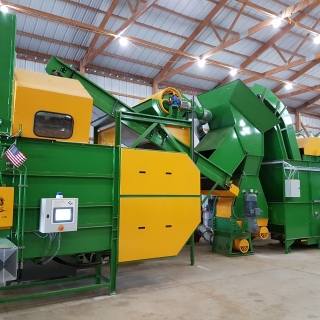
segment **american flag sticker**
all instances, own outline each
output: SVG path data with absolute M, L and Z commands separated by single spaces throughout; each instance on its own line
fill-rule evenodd
M 22 165 L 26 160 L 27 159 L 23 153 L 19 150 L 15 144 L 14 144 L 9 147 L 9 148 L 5 153 L 5 155 L 12 164 L 16 167 L 18 167 Z

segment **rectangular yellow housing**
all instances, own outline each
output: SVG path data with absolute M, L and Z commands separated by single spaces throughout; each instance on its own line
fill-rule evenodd
M 316 156 L 320 156 L 320 139 L 316 137 L 308 137 L 310 138 L 305 138 L 297 139 L 297 141 L 299 149 L 303 149 L 303 154 L 307 155 Z
M 15 69 L 14 98 L 12 120 L 12 135 L 17 134 L 21 128 L 23 137 L 86 143 L 88 143 L 92 110 L 93 100 L 78 80 L 52 76 L 20 69 Z
M 0 229 L 9 229 L 12 227 L 13 223 L 13 215 L 14 195 L 14 188 L 12 187 L 0 187 Z
M 188 146 L 190 146 L 190 128 L 187 128 L 170 125 L 166 125 L 166 129 L 176 138 Z M 115 126 L 112 126 L 100 131 L 98 134 L 98 144 L 112 146 L 114 146 L 115 142 Z
M 115 142 L 115 126 L 113 126 L 99 132 L 98 135 L 98 144 L 102 145 L 113 146 L 114 146 Z
M 128 149 L 122 148 L 121 153 L 120 204 L 119 243 L 119 262 L 165 257 L 177 255 L 188 240 L 200 222 L 201 211 L 200 190 L 200 172 L 187 154 L 157 151 Z

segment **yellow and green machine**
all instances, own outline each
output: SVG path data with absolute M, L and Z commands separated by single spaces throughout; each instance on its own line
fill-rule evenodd
M 270 235 L 284 242 L 288 253 L 294 240 L 306 244 L 319 244 L 320 233 L 319 204 L 317 177 L 320 168 L 318 157 L 320 148 L 316 140 L 300 141 L 298 146 L 292 124 L 286 109 L 271 91 L 261 86 L 255 86 L 251 90 L 239 80 L 198 96 L 199 104 L 189 100 L 173 88 L 168 88 L 144 100 L 132 108 L 104 90 L 58 58 L 52 57 L 46 68 L 48 75 L 15 69 L 15 15 L 0 13 L 2 51 L 0 55 L 0 136 L 1 150 L 0 173 L 0 253 L 2 293 L 1 302 L 33 298 L 104 287 L 115 293 L 118 263 L 139 260 L 175 256 L 187 242 L 190 246 L 190 262 L 194 265 L 194 232 L 196 228 L 212 246 L 212 251 L 229 256 L 253 254 L 252 238 L 266 239 Z M 92 277 L 93 283 L 55 291 L 17 295 L 17 289 L 76 280 L 80 282 Z M 210 226 L 199 225 L 201 217 L 201 207 L 210 197 L 215 213 Z M 15 166 L 5 157 L 12 144 L 28 158 L 21 166 Z M 77 275 L 77 269 L 93 268 L 93 274 Z M 194 148 L 194 131 L 201 141 Z M 93 127 L 93 143 L 89 142 L 89 129 Z M 209 126 L 207 133 L 203 128 L 204 124 Z

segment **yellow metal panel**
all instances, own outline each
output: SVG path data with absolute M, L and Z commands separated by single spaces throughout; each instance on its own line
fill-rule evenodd
M 310 138 L 305 138 L 297 139 L 298 145 L 300 149 L 304 149 L 304 154 L 306 155 L 319 156 L 320 154 L 320 139 L 315 137 L 308 137 Z
M 258 218 L 257 221 L 258 226 L 260 227 L 264 227 L 268 226 L 268 218 Z
M 178 254 L 200 222 L 200 197 L 169 197 L 141 197 L 137 198 L 121 198 L 120 203 L 119 250 L 119 262 L 156 258 L 168 256 L 174 256 Z
M 230 190 L 214 190 L 210 195 L 214 196 L 223 197 L 237 197 L 239 193 L 239 189 L 236 185 L 232 184 L 230 185 Z M 203 195 L 207 195 L 210 191 L 211 190 L 201 190 L 201 192 Z
M 115 142 L 115 126 L 113 126 L 99 132 L 98 135 L 98 144 L 103 145 L 114 146 Z
M 232 198 L 227 198 L 219 197 L 217 202 L 216 209 L 216 215 L 217 217 L 230 218 L 232 214 L 231 210 L 234 199 Z
M 200 175 L 199 171 L 187 154 L 157 151 L 143 150 L 138 150 L 122 148 L 121 153 L 121 174 L 120 195 L 126 195 L 130 194 L 139 195 L 200 195 Z
M 14 188 L 12 187 L 0 187 L 0 229 L 8 229 L 12 227 L 13 219 L 13 214 L 14 194 Z
M 88 143 L 93 100 L 81 84 L 76 80 L 46 75 L 20 69 L 15 69 L 15 85 L 12 128 L 12 133 L 15 134 L 19 132 L 19 126 L 22 126 L 22 136 L 24 137 L 75 142 Z M 68 139 L 60 139 L 39 137 L 35 135 L 33 131 L 34 123 L 34 116 L 39 111 L 53 112 L 72 115 L 74 122 L 74 126 L 73 135 Z
M 167 125 L 166 127 L 169 132 L 175 137 L 188 146 L 190 146 L 190 128 L 186 128 L 174 126 L 169 126 Z M 98 135 L 98 144 L 105 145 L 113 146 L 115 142 L 115 127 L 113 126 L 99 132 Z
M 173 126 L 166 125 L 167 130 L 175 137 L 188 146 L 190 146 L 190 128 L 185 128 L 181 127 Z

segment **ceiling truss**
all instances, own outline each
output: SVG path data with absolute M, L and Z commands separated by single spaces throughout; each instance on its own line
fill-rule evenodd
M 7 5 L 14 11 L 63 24 L 94 33 L 94 37 L 88 47 L 80 46 L 62 41 L 54 40 L 62 45 L 78 47 L 85 51 L 82 61 L 73 61 L 74 65 L 79 68 L 82 73 L 92 70 L 98 70 L 102 68 L 91 64 L 98 55 L 113 56 L 119 59 L 159 69 L 158 75 L 153 79 L 146 78 L 144 81 L 153 86 L 154 90 L 166 83 L 178 87 L 178 85 L 166 80 L 177 74 L 180 74 L 212 82 L 213 86 L 222 85 L 233 79 L 229 76 L 221 80 L 200 76 L 184 71 L 193 65 L 200 59 L 206 59 L 208 64 L 224 69 L 236 68 L 240 72 L 250 77 L 243 81 L 247 84 L 260 79 L 268 79 L 279 83 L 272 91 L 277 92 L 284 88 L 286 82 L 292 82 L 297 90 L 278 97 L 283 98 L 289 98 L 307 92 L 318 92 L 316 96 L 308 101 L 297 99 L 303 103 L 296 109 L 302 112 L 310 112 L 320 107 L 316 102 L 320 99 L 320 85 L 308 86 L 295 82 L 299 77 L 303 75 L 320 81 L 319 77 L 304 74 L 320 62 L 320 51 L 308 57 L 299 54 L 299 50 L 311 40 L 311 35 L 317 33 L 318 20 L 311 16 L 310 12 L 320 4 L 319 0 L 302 0 L 278 13 L 273 12 L 257 5 L 248 0 L 237 0 L 243 4 L 239 10 L 227 4 L 228 0 L 208 1 L 215 3 L 214 7 L 202 21 L 187 17 L 199 25 L 188 38 L 174 35 L 185 40 L 179 49 L 174 49 L 141 39 L 126 36 L 131 42 L 143 47 L 162 52 L 169 53 L 172 57 L 162 66 L 156 65 L 137 60 L 110 54 L 104 50 L 129 27 L 133 24 L 139 24 L 143 26 L 161 32 L 165 31 L 137 22 L 137 19 L 151 7 L 173 14 L 175 13 L 158 5 L 156 0 L 125 0 L 132 15 L 129 19 L 124 19 L 122 25 L 115 31 L 105 30 L 106 26 L 111 17 L 118 17 L 113 13 L 119 1 L 112 1 L 108 12 L 97 9 L 69 0 L 59 0 L 67 3 L 104 14 L 104 18 L 98 27 L 15 4 L 3 0 L 2 3 Z M 260 42 L 250 36 L 271 25 L 275 17 L 281 14 L 287 23 L 283 28 L 264 44 L 251 56 L 247 56 L 228 50 L 229 47 L 246 38 L 252 41 Z M 212 20 L 225 7 L 237 13 L 228 30 L 213 24 Z M 245 60 L 239 67 L 217 61 L 209 57 L 220 51 L 229 52 L 236 56 L 244 56 Z M 274 44 L 286 34 L 294 34 L 301 39 L 299 45 L 292 51 L 278 47 Z M 240 34 L 232 31 L 242 14 L 260 22 Z M 220 44 L 214 47 L 200 41 L 196 39 L 205 27 L 210 27 Z M 278 66 L 272 63 L 259 59 L 260 54 L 271 48 L 275 50 L 283 62 L 283 66 Z M 199 43 L 211 48 L 200 56 L 196 56 L 187 52 L 190 45 Z M 255 60 L 274 67 L 263 73 L 253 71 L 247 68 Z M 256 17 L 243 10 L 247 7 L 262 11 L 272 17 L 265 20 Z M 272 76 L 284 70 L 291 70 L 295 73 L 286 79 Z M 28 59 L 33 56 L 42 58 L 40 53 L 18 51 L 20 55 L 25 55 Z M 311 28 L 300 22 L 306 17 L 314 19 L 314 23 Z M 193 88 L 186 86 L 179 86 L 184 90 L 191 92 L 202 92 L 202 88 Z M 308 31 L 308 35 L 302 35 L 293 30 L 295 26 Z M 97 42 L 102 35 L 108 38 L 97 48 Z M 182 64 L 176 64 L 181 57 L 190 60 Z M 305 64 L 301 70 L 295 71 L 290 68 Z M 47 41 L 44 37 L 33 35 L 32 37 Z M 28 36 L 25 32 L 19 31 L 18 34 Z M 281 1 L 273 0 L 273 1 L 285 6 Z M 224 36 L 219 35 L 219 31 L 224 31 Z M 120 75 L 119 71 L 113 70 L 114 74 L 118 73 Z M 283 54 L 290 54 L 289 59 Z M 126 74 L 127 77 L 137 76 Z

